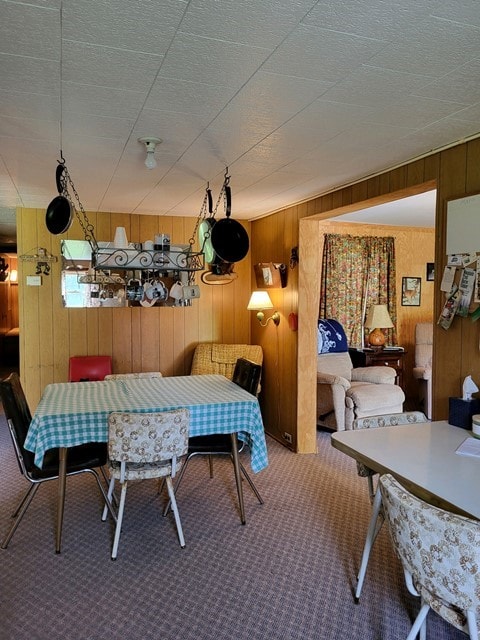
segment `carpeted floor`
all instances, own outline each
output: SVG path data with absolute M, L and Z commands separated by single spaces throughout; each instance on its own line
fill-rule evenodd
M 54 554 L 55 483 L 43 485 L 7 549 L 0 552 L 0 640 L 319 640 L 330 639 L 393 640 L 405 638 L 419 603 L 406 591 L 400 566 L 392 550 L 386 529 L 382 531 L 374 547 L 360 605 L 353 604 L 352 590 L 366 530 L 370 510 L 364 479 L 358 478 L 354 461 L 331 448 L 329 433 L 318 432 L 318 455 L 296 455 L 269 438 L 269 467 L 253 478 L 266 501 L 261 506 L 245 484 L 247 524 L 241 527 L 236 507 L 233 470 L 228 460 L 215 461 L 215 478 L 210 480 L 206 460 L 192 460 L 177 497 L 187 545 L 183 550 L 179 547 L 172 518 L 161 516 L 164 497 L 156 495 L 156 482 L 147 480 L 129 487 L 118 561 L 110 561 L 113 526 L 100 520 L 101 505 L 94 479 L 78 477 L 68 480 L 62 555 Z M 0 415 L 0 538 L 7 532 L 9 516 L 27 484 L 19 475 L 4 420 Z M 437 640 L 466 638 L 434 615 L 429 613 L 428 637 Z

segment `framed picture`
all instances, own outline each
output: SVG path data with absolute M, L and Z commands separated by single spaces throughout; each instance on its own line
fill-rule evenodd
M 402 300 L 401 302 L 402 306 L 419 306 L 421 299 L 421 277 L 402 277 Z
M 427 263 L 426 266 L 426 280 L 429 281 L 434 281 L 434 263 Z

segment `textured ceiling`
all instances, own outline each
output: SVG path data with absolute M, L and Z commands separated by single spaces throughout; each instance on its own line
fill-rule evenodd
M 0 1 L 0 212 L 8 217 L 16 206 L 45 207 L 56 194 L 55 167 L 61 149 L 85 210 L 167 215 L 197 215 L 209 180 L 216 201 L 227 165 L 231 176 L 233 217 L 249 219 L 319 194 L 479 133 L 480 111 L 480 3 L 476 0 L 341 0 L 107 0 L 32 0 L 28 2 Z M 145 149 L 137 138 L 151 135 L 163 139 L 155 154 L 158 165 L 153 171 L 144 167 Z

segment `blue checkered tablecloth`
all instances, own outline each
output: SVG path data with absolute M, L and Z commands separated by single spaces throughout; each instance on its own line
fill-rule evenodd
M 269 465 L 263 424 L 258 400 L 233 382 L 220 375 L 189 376 L 137 379 L 120 379 L 97 382 L 57 383 L 47 386 L 34 414 L 25 443 L 25 448 L 35 453 L 35 464 L 41 468 L 45 451 L 53 448 L 74 446 L 88 442 L 108 441 L 107 416 L 112 411 L 150 412 L 184 408 L 190 409 L 190 436 L 237 432 L 239 438 L 249 446 L 251 454 L 251 468 L 255 473 Z

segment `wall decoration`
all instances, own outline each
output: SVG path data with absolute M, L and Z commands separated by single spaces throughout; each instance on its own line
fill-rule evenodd
M 256 280 L 256 286 L 260 289 L 285 287 L 287 283 L 287 274 L 286 265 L 282 263 L 274 263 L 270 262 L 268 263 L 259 263 L 254 265 L 254 268 Z
M 434 281 L 434 263 L 427 263 L 426 268 L 426 280 L 429 281 Z
M 402 306 L 420 306 L 421 296 L 421 277 L 402 277 Z

